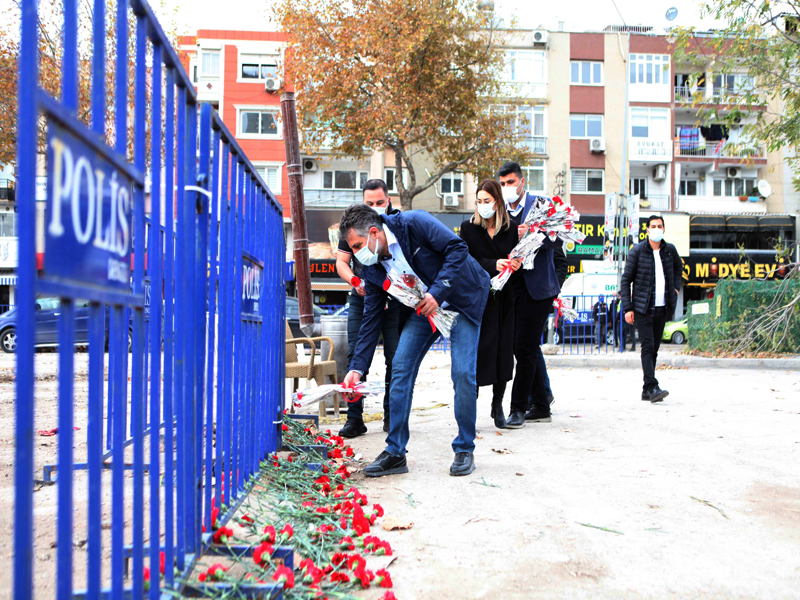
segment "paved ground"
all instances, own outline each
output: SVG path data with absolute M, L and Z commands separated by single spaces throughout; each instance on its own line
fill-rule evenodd
M 479 399 L 476 471 L 466 478 L 449 478 L 450 443 L 455 434 L 448 355 L 431 354 L 422 365 L 411 419 L 410 474 L 362 482 L 371 498 L 382 503 L 388 512 L 414 521 L 412 530 L 385 534 L 399 554 L 391 569 L 400 599 L 635 598 L 799 598 L 800 586 L 800 372 L 691 368 L 659 370 L 658 378 L 671 395 L 663 404 L 653 405 L 639 401 L 641 371 L 596 368 L 550 368 L 556 400 L 552 422 L 498 434 L 489 417 L 490 393 L 486 388 Z M 380 422 L 372 422 L 369 433 L 353 445 L 370 459 L 384 448 Z

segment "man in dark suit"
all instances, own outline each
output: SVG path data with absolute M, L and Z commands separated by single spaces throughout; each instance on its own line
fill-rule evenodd
M 511 415 L 507 423 L 507 428 L 522 428 L 527 420 L 534 422 L 551 422 L 549 395 L 544 385 L 546 369 L 539 367 L 545 363 L 540 348 L 542 334 L 548 317 L 552 311 L 552 301 L 561 292 L 554 264 L 554 248 L 562 244 L 558 241 L 554 242 L 546 238 L 535 259 L 533 270 L 522 270 L 522 277 L 512 278 L 515 292 L 516 323 L 515 352 L 517 367 L 512 390 Z M 498 174 L 506 204 L 513 219 L 520 229 L 520 237 L 527 231 L 527 227 L 522 224 L 539 197 L 525 192 L 524 178 L 520 166 L 512 161 L 502 166 Z M 528 410 L 528 397 L 532 397 L 533 406 Z
M 408 472 L 405 454 L 410 435 L 408 425 L 416 376 L 425 354 L 440 334 L 433 331 L 427 318 L 441 307 L 459 313 L 450 333 L 451 373 L 455 393 L 454 408 L 459 432 L 452 445 L 455 456 L 450 475 L 467 475 L 475 469 L 473 453 L 475 433 L 477 390 L 476 373 L 478 344 L 481 322 L 488 297 L 490 281 L 486 272 L 468 252 L 467 244 L 427 212 L 411 211 L 389 215 L 380 215 L 364 204 L 356 204 L 346 210 L 340 221 L 340 236 L 348 242 L 356 258 L 364 265 L 362 272 L 366 291 L 363 321 L 345 385 L 356 385 L 370 363 L 379 337 L 387 295 L 383 288 L 387 272 L 415 275 L 426 288 L 425 295 L 403 327 L 394 360 L 390 388 L 390 430 L 386 439 L 387 447 L 363 472 L 371 477 Z

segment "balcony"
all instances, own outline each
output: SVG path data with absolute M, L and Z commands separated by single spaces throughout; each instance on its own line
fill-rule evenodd
M 538 99 L 547 99 L 547 83 L 525 82 L 514 82 L 508 81 L 501 84 L 500 96 L 511 98 Z
M 688 86 L 675 86 L 675 102 L 691 102 L 697 94 L 702 102 L 706 97 L 706 87 L 699 87 L 693 90 Z
M 690 213 L 714 213 L 719 214 L 752 213 L 767 213 L 767 208 L 766 202 L 761 200 L 751 201 L 750 199 L 742 200 L 738 197 L 720 196 L 689 196 L 681 195 L 676 197 L 676 203 L 675 210 Z
M 751 161 L 761 161 L 766 162 L 766 148 L 762 145 L 758 145 L 743 147 L 724 141 L 696 141 L 674 140 L 674 157 L 679 158 L 697 158 L 713 160 L 729 160 L 734 163 L 739 164 Z
M 644 197 L 640 197 L 639 202 L 640 209 L 644 209 L 656 211 L 669 211 L 671 208 L 670 195 L 648 195 Z
M 522 138 L 520 143 L 531 151 L 532 154 L 537 155 L 547 155 L 547 137 L 541 137 L 537 136 L 533 137 Z
M 362 190 L 341 190 L 310 188 L 304 188 L 304 197 L 306 207 L 311 209 L 334 208 L 345 208 L 362 200 Z

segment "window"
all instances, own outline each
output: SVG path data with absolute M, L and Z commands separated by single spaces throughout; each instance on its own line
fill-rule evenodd
M 239 119 L 240 127 L 239 134 L 246 136 L 264 136 L 279 137 L 281 133 L 280 130 L 276 111 L 256 110 L 241 110 Z
M 441 194 L 462 194 L 462 174 L 450 172 L 441 177 Z
M 571 61 L 571 85 L 603 85 L 603 62 Z
M 576 138 L 603 137 L 603 115 L 590 115 L 570 114 L 570 138 Z
M 713 84 L 713 92 L 714 96 L 722 96 L 728 94 L 736 94 L 745 93 L 752 90 L 754 86 L 754 80 L 751 76 L 740 74 L 727 74 L 725 75 L 718 75 L 714 77 Z
M 713 186 L 713 195 L 720 197 L 729 197 L 752 196 L 757 195 L 756 190 L 756 178 L 727 178 L 725 179 L 714 179 Z
M 678 194 L 684 196 L 697 196 L 698 184 L 698 180 L 681 180 L 679 185 L 679 189 Z
M 570 179 L 570 187 L 572 193 L 603 193 L 604 187 L 604 174 L 603 170 L 572 169 Z
M 276 78 L 278 74 L 277 61 L 277 57 L 269 55 L 241 55 L 241 79 L 260 80 L 265 80 L 271 78 Z
M 670 82 L 669 78 L 670 72 L 669 67 L 670 63 L 670 59 L 669 55 L 650 54 L 631 54 L 629 62 L 629 80 L 631 84 L 668 85 Z
M 518 134 L 524 139 L 529 139 L 532 137 L 542 137 L 545 135 L 544 130 L 545 117 L 544 112 L 544 106 L 533 106 L 527 105 L 516 107 L 516 129 Z
M 272 192 L 276 195 L 280 195 L 282 186 L 282 165 L 278 164 L 272 164 L 261 166 L 257 164 L 256 167 L 258 172 Z
M 0 237 L 17 237 L 16 228 L 16 212 L 4 212 L 0 214 Z
M 544 160 L 535 160 L 531 162 L 530 166 L 524 167 L 522 169 L 526 185 L 526 191 L 534 193 L 544 194 L 546 190 L 545 177 L 545 169 Z
M 323 171 L 323 189 L 361 189 L 368 179 L 368 172 L 364 171 L 356 171 L 337 170 L 333 171 Z
M 630 195 L 634 196 L 638 196 L 645 199 L 647 195 L 646 190 L 646 186 L 647 178 L 631 178 L 629 181 L 629 185 Z
M 669 138 L 668 129 L 668 115 L 666 109 L 648 108 L 631 108 L 631 137 L 663 139 Z
M 506 52 L 506 59 L 505 80 L 509 82 L 530 83 L 546 83 L 546 76 L 545 72 L 546 58 L 545 53 L 541 51 L 523 51 L 515 50 Z
M 206 77 L 218 77 L 220 74 L 220 51 L 203 51 L 201 54 L 201 76 Z
M 392 168 L 386 168 L 384 175 L 388 190 L 391 193 L 396 192 L 395 177 L 396 169 Z M 407 187 L 408 183 L 408 170 L 403 168 L 402 173 L 402 182 L 404 187 Z

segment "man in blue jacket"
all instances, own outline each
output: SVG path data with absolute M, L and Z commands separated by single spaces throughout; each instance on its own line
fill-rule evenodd
M 451 357 L 451 375 L 455 392 L 454 410 L 459 432 L 452 445 L 456 457 L 450 469 L 450 475 L 467 475 L 474 470 L 474 447 L 477 391 L 476 374 L 477 350 L 481 322 L 490 287 L 489 276 L 470 255 L 465 242 L 425 211 L 411 211 L 389 215 L 380 215 L 364 204 L 354 204 L 345 211 L 340 222 L 340 237 L 346 240 L 363 267 L 362 274 L 366 290 L 363 321 L 345 385 L 357 385 L 370 363 L 379 338 L 387 297 L 383 284 L 389 271 L 416 275 L 427 289 L 424 299 L 416 307 L 419 314 L 413 313 L 404 324 L 394 358 L 390 392 L 390 430 L 386 439 L 387 447 L 364 471 L 367 476 L 374 477 L 407 472 L 406 448 L 409 438 L 409 420 L 415 381 L 424 356 L 440 333 L 433 331 L 427 317 L 441 307 L 459 313 L 450 335 Z
M 545 387 L 546 369 L 540 346 L 545 324 L 553 309 L 553 300 L 561 291 L 554 263 L 554 249 L 562 243 L 545 238 L 543 245 L 535 257 L 533 269 L 518 271 L 523 275 L 511 278 L 515 293 L 515 313 L 516 333 L 514 343 L 514 352 L 517 362 L 511 398 L 511 414 L 506 424 L 508 429 L 523 428 L 526 422 L 551 422 L 550 396 Z M 498 173 L 498 179 L 501 185 L 504 198 L 513 221 L 520 227 L 520 239 L 528 228 L 523 224 L 533 206 L 539 201 L 538 196 L 525 192 L 524 180 L 520 166 L 514 162 L 508 162 L 502 166 Z M 532 407 L 528 411 L 529 399 L 532 398 Z

